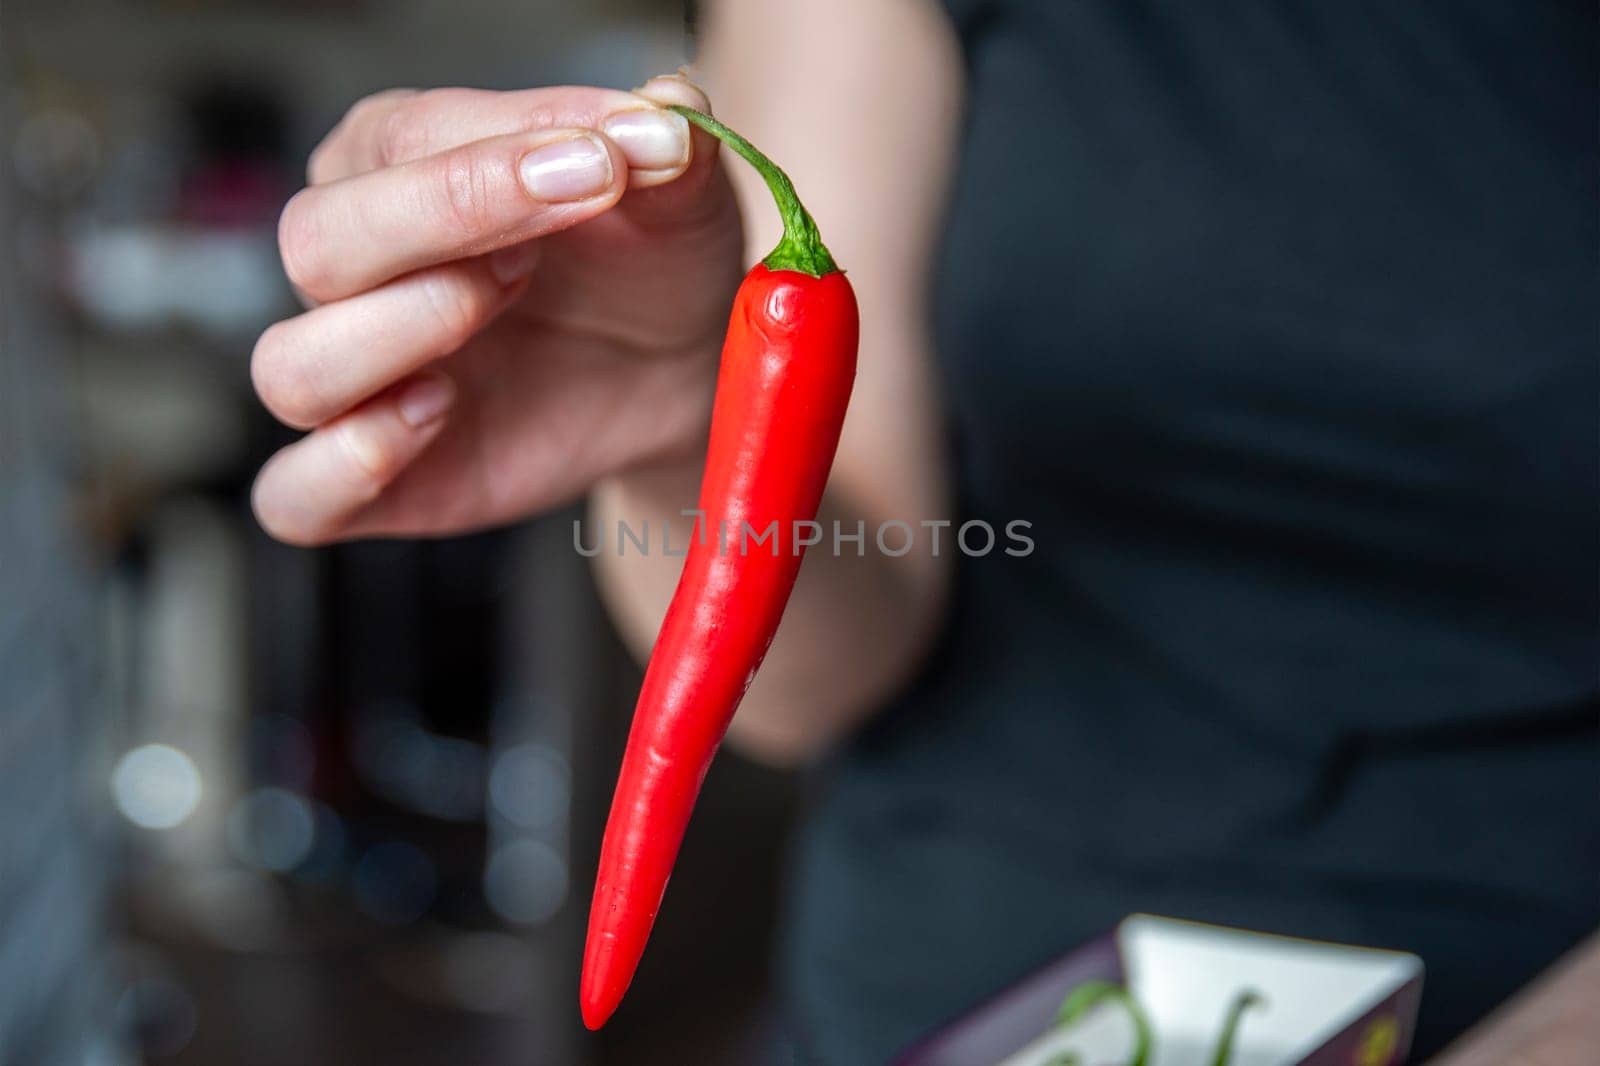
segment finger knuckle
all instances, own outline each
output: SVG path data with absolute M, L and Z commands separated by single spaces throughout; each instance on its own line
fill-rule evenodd
M 336 427 L 335 436 L 345 456 L 348 473 L 342 494 L 351 504 L 362 506 L 372 502 L 381 494 L 396 465 L 396 457 L 377 435 L 365 432 L 351 420 L 345 420 Z
M 297 547 L 312 547 L 320 545 L 326 540 L 319 529 L 290 514 L 284 512 L 273 502 L 258 500 L 253 505 L 253 510 L 259 525 L 274 539 L 284 544 Z
M 388 89 L 366 95 L 357 100 L 347 111 L 341 121 L 341 125 L 350 128 L 358 128 L 387 111 L 397 103 L 417 95 L 417 91 L 412 89 Z
M 323 290 L 327 281 L 326 268 L 319 253 L 319 225 L 311 201 L 315 191 L 305 188 L 294 195 L 285 206 L 280 216 L 277 235 L 280 257 L 288 280 L 303 292 L 315 294 Z
M 447 351 L 454 351 L 469 340 L 487 315 L 488 301 L 480 289 L 466 280 L 453 274 L 431 272 L 421 278 L 421 287 L 439 331 L 439 339 Z
M 286 424 L 299 428 L 308 428 L 319 419 L 323 398 L 312 373 L 295 355 L 288 324 L 280 322 L 268 327 L 256 342 L 250 364 L 252 384 L 263 405 L 275 416 Z
M 444 222 L 464 244 L 470 244 L 492 229 L 493 215 L 490 168 L 483 154 L 470 146 L 450 150 L 439 157 L 437 186 L 439 198 L 439 208 Z
M 385 94 L 380 92 L 367 95 L 359 98 L 348 107 L 340 122 L 340 126 L 346 128 L 357 127 L 372 113 Z
M 334 128 L 313 150 L 308 160 L 307 175 L 309 184 L 320 184 L 342 176 L 338 163 L 342 159 L 349 160 L 352 155 L 366 158 L 361 146 L 372 144 L 379 157 L 374 163 L 384 165 L 389 161 L 382 156 L 386 126 L 396 112 L 404 110 L 404 102 L 419 95 L 415 89 L 390 89 L 363 97 L 349 107 Z
M 376 94 L 359 99 L 348 107 L 334 127 L 327 133 L 313 150 L 308 160 L 308 177 L 314 182 L 328 174 L 328 164 L 337 145 L 348 145 L 352 140 L 361 138 L 363 127 L 370 123 L 375 110 L 375 102 L 384 94 Z
M 299 495 L 292 478 L 287 478 L 281 465 L 281 453 L 266 464 L 257 477 L 250 494 L 250 505 L 258 523 L 271 537 L 283 543 L 298 546 L 312 546 L 319 541 L 317 532 L 302 509 L 294 506 L 287 501 Z
M 420 117 L 422 96 L 414 93 L 406 102 L 388 107 L 377 123 L 374 138 L 377 156 L 382 166 L 407 162 L 427 154 L 427 130 Z
M 308 185 L 324 184 L 334 179 L 336 175 L 334 163 L 335 158 L 334 139 L 331 135 L 317 145 L 308 156 L 306 167 L 306 180 Z

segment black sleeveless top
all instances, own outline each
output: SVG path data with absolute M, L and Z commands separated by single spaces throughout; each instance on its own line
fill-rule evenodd
M 1033 555 L 962 558 L 950 622 L 921 679 L 824 769 L 796 860 L 787 945 L 787 1001 L 804 1062 L 869 1065 L 1055 955 L 1139 910 L 1418 952 L 1427 964 L 1418 1057 L 1474 1021 L 1600 921 L 1600 784 L 1597 563 L 1600 521 L 1595 8 L 1591 4 L 1004 0 L 951 4 L 968 58 L 969 112 L 933 302 L 965 520 L 1032 522 Z

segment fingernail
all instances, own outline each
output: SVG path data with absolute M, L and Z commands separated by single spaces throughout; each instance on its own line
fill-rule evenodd
M 684 166 L 689 160 L 690 144 L 688 123 L 684 118 L 671 112 L 648 109 L 636 109 L 613 114 L 602 123 L 602 131 L 619 145 L 631 168 L 646 170 L 670 169 Z
M 433 375 L 412 383 L 402 393 L 397 404 L 401 419 L 413 428 L 421 428 L 440 418 L 452 404 L 455 394 L 455 387 L 448 377 L 440 375 Z
M 675 72 L 654 75 L 638 86 L 629 91 L 635 93 L 658 81 L 668 81 L 683 82 L 693 85 L 690 75 L 690 68 L 686 66 L 680 66 Z
M 688 76 L 687 68 L 681 68 L 677 73 L 657 75 L 631 92 L 658 105 L 679 104 L 710 111 L 705 92 Z
M 492 275 L 501 285 L 508 286 L 521 281 L 531 273 L 539 256 L 539 245 L 535 242 L 529 241 L 497 250 L 489 256 L 489 268 Z
M 609 188 L 613 177 L 609 154 L 604 145 L 593 135 L 579 135 L 541 146 L 524 156 L 519 165 L 520 178 L 527 192 L 536 199 L 548 202 L 566 202 L 584 199 L 598 194 Z

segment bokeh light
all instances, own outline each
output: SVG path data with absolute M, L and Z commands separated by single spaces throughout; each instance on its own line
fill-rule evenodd
M 228 813 L 226 830 L 229 847 L 241 861 L 256 868 L 285 874 L 296 868 L 311 854 L 315 840 L 315 818 L 312 808 L 305 798 L 283 788 L 267 787 L 256 790 L 239 800 Z
M 551 846 L 539 840 L 524 838 L 511 841 L 496 849 L 489 858 L 484 875 L 484 893 L 489 904 L 502 919 L 515 924 L 533 925 L 547 921 L 558 912 L 566 898 L 568 877 L 566 862 Z
M 118 809 L 129 821 L 143 828 L 155 830 L 171 829 L 183 823 L 197 808 L 202 794 L 201 776 L 194 762 L 182 751 L 165 744 L 149 744 L 134 749 L 123 755 L 114 768 L 111 781 L 114 799 Z
M 544 745 L 530 743 L 510 747 L 493 762 L 488 784 L 491 805 L 496 813 L 522 828 L 537 829 L 558 825 L 566 820 L 570 793 L 570 777 L 566 762 L 556 751 Z

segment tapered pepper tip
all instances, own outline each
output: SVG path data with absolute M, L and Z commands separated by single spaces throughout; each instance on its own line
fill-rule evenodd
M 620 958 L 616 951 L 615 936 L 596 935 L 591 931 L 585 954 L 580 985 L 580 1007 L 584 1023 L 591 1031 L 599 1030 L 610 1018 L 619 1006 L 631 982 L 638 958 Z
M 616 1001 L 610 1001 L 592 994 L 586 989 L 580 997 L 581 1012 L 584 1024 L 589 1031 L 597 1031 L 603 1027 L 614 1012 L 617 1005 Z

